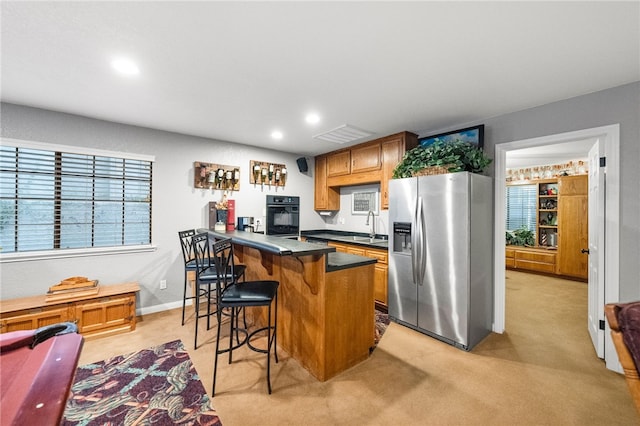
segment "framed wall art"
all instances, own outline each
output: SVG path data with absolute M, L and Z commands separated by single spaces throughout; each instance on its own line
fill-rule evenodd
M 418 140 L 419 145 L 424 146 L 430 145 L 436 142 L 436 141 L 451 142 L 458 140 L 471 143 L 482 149 L 484 142 L 484 125 L 477 125 L 479 126 L 470 127 L 448 132 L 420 138 Z

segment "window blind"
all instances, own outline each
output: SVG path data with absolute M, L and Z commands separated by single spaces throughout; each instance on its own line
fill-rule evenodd
M 531 231 L 536 232 L 537 195 L 537 185 L 515 185 L 506 187 L 506 231 L 512 231 L 524 227 Z
M 152 162 L 145 160 L 93 155 L 2 145 L 0 149 L 0 241 L 3 253 L 61 249 L 142 245 L 151 243 L 151 208 Z

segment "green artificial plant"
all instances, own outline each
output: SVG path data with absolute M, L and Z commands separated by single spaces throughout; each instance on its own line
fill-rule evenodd
M 523 224 L 523 226 L 513 231 L 506 231 L 506 245 L 529 246 L 534 246 L 535 240 L 534 232 L 529 230 Z
M 401 178 L 412 177 L 419 171 L 427 167 L 434 166 L 443 166 L 450 165 L 447 170 L 450 172 L 466 171 L 476 173 L 482 173 L 493 159 L 488 158 L 482 149 L 473 144 L 459 140 L 450 142 L 437 141 L 431 145 L 425 146 L 418 146 L 405 154 L 402 160 L 395 168 L 393 174 L 393 178 Z

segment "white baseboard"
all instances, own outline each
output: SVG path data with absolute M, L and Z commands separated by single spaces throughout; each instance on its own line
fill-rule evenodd
M 182 308 L 182 301 L 176 301 L 174 302 L 145 307 L 136 310 L 136 315 L 138 316 L 155 313 L 178 308 Z M 188 300 L 186 304 L 188 306 L 192 305 L 192 301 Z

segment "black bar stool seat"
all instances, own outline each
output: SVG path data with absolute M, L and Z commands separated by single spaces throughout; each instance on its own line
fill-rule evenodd
M 267 379 L 268 393 L 271 394 L 272 390 L 270 379 L 271 352 L 273 352 L 276 364 L 278 362 L 277 351 L 277 297 L 279 282 L 271 280 L 263 280 L 236 282 L 233 278 L 233 272 L 236 268 L 234 263 L 233 246 L 230 238 L 214 242 L 212 247 L 213 253 L 212 257 L 215 263 L 216 271 L 231 271 L 231 273 L 217 273 L 216 285 L 218 294 L 217 305 L 217 333 L 214 366 L 212 396 L 215 396 L 216 380 L 219 354 L 229 353 L 229 364 L 231 364 L 233 351 L 245 344 L 253 351 L 267 354 Z M 238 315 L 245 307 L 268 307 L 268 322 L 266 326 L 249 332 L 246 326 L 242 329 L 238 325 Z M 230 322 L 229 347 L 220 349 L 222 314 L 223 310 L 229 312 L 231 317 Z M 266 348 L 258 348 L 252 344 L 252 339 L 256 334 L 266 332 L 267 341 Z M 198 244 L 198 235 L 194 239 L 194 244 Z M 242 341 L 238 337 L 239 333 L 243 334 Z M 236 337 L 236 344 L 234 345 L 234 333 Z

